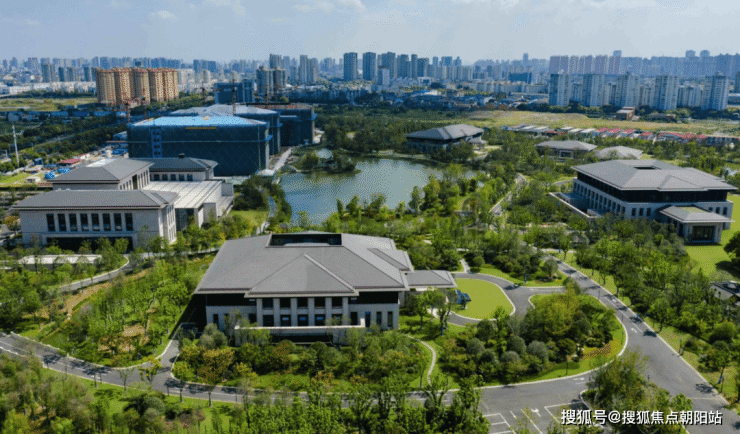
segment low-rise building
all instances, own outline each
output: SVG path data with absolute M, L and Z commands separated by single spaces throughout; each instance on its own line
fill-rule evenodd
M 562 196 L 571 205 L 592 216 L 612 213 L 627 218 L 647 218 L 675 224 L 677 233 L 691 242 L 720 242 L 722 231 L 730 228 L 733 205 L 727 198 L 728 193 L 735 191 L 735 187 L 714 176 L 693 168 L 680 167 L 657 160 L 613 160 L 576 166 L 577 177 L 573 182 L 573 192 Z
M 341 339 L 341 333 L 351 327 L 364 328 L 375 324 L 384 329 L 395 329 L 399 327 L 399 307 L 408 291 L 438 287 L 453 288 L 457 285 L 448 271 L 415 271 L 407 253 L 396 249 L 393 239 L 337 233 L 304 232 L 289 234 L 276 234 L 233 240 L 225 242 L 196 289 L 193 298 L 199 309 L 196 321 L 200 327 L 213 323 L 223 329 L 230 323 L 229 316 L 237 313 L 258 328 L 269 330 L 274 336 L 301 336 L 320 339 L 330 336 Z
M 466 141 L 476 138 L 481 138 L 484 130 L 467 124 L 457 124 L 443 127 L 410 133 L 406 136 L 407 142 L 407 146 L 427 152 L 435 151 L 441 149 L 445 149 L 462 141 Z
M 548 153 L 557 158 L 573 158 L 578 155 L 581 155 L 592 151 L 596 146 L 591 144 L 573 140 L 566 140 L 564 141 L 547 141 L 539 143 L 535 146 L 541 153 L 546 154 Z

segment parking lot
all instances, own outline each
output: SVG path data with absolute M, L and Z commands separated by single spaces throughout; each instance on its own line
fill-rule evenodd
M 489 434 L 514 434 L 516 428 L 527 428 L 533 433 L 543 434 L 548 432 L 548 428 L 552 425 L 560 425 L 561 419 L 561 411 L 565 409 L 580 410 L 585 410 L 587 407 L 579 400 L 575 400 L 571 402 L 554 403 L 538 407 L 511 409 L 491 412 L 484 415 L 490 423 Z

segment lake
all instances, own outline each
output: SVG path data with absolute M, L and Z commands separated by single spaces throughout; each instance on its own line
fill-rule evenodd
M 281 185 L 285 192 L 287 201 L 291 204 L 293 213 L 293 224 L 297 223 L 299 211 L 307 211 L 313 224 L 320 224 L 336 211 L 336 199 L 339 198 L 345 206 L 354 195 L 358 196 L 361 204 L 366 200 L 370 203 L 373 193 L 383 193 L 386 198 L 386 205 L 393 210 L 401 200 L 408 203 L 414 186 L 421 188 L 427 183 L 430 174 L 441 179 L 442 171 L 426 165 L 406 160 L 363 158 L 356 158 L 355 161 L 360 172 L 355 174 L 294 173 L 281 176 Z

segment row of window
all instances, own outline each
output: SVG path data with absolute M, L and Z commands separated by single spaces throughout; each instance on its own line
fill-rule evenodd
M 194 181 L 193 174 L 176 174 L 172 173 L 172 174 L 165 174 L 151 174 L 150 177 L 152 181 L 190 181 Z
M 293 324 L 291 315 L 279 315 L 280 327 L 309 327 L 309 315 L 303 314 L 296 315 L 297 320 L 296 324 Z M 264 315 L 262 319 L 262 327 L 275 327 L 275 317 L 272 315 Z M 327 316 L 323 314 L 316 314 L 314 317 L 314 326 L 323 326 L 327 325 Z M 393 311 L 387 311 L 386 315 L 388 328 L 394 328 L 394 316 Z M 350 312 L 350 325 L 359 325 L 358 312 Z M 382 315 L 382 311 L 375 311 L 375 324 L 383 326 Z M 368 311 L 365 314 L 365 326 L 369 328 L 372 324 L 372 313 Z M 331 321 L 335 324 L 342 324 L 342 314 L 332 314 Z M 250 323 L 257 323 L 258 319 L 256 314 L 249 314 L 248 319 Z M 213 314 L 213 324 L 219 324 L 219 314 Z M 225 314 L 225 323 L 229 323 L 229 314 Z
M 125 222 L 125 231 L 130 232 L 134 232 L 133 213 L 112 213 L 94 214 L 79 213 L 79 226 L 78 223 L 78 214 L 74 213 L 67 214 L 63 213 L 54 214 L 49 212 L 46 216 L 48 232 L 76 232 L 80 231 L 84 232 L 93 231 L 97 232 L 102 231 L 110 232 L 113 231 L 120 232 L 124 231 L 124 220 Z M 102 227 L 101 224 L 101 214 L 102 216 Z
M 262 309 L 274 309 L 274 299 L 270 298 L 266 298 L 262 299 Z M 290 309 L 291 305 L 290 298 L 279 298 L 279 309 Z M 314 300 L 314 308 L 322 308 L 326 307 L 326 298 L 322 297 L 316 297 Z M 308 308 L 308 304 L 309 298 L 303 297 L 297 297 L 297 308 Z M 340 308 L 343 306 L 342 297 L 331 297 L 331 307 L 336 308 Z M 249 299 L 247 305 L 256 305 L 256 299 Z M 356 297 L 351 297 L 348 304 L 355 304 L 356 300 Z

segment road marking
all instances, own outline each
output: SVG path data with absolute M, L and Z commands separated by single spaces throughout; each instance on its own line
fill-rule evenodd
M 526 412 L 522 410 L 522 412 L 524 415 L 532 424 L 537 430 L 540 434 L 544 434 L 542 432 L 537 426 L 532 419 L 528 416 Z

